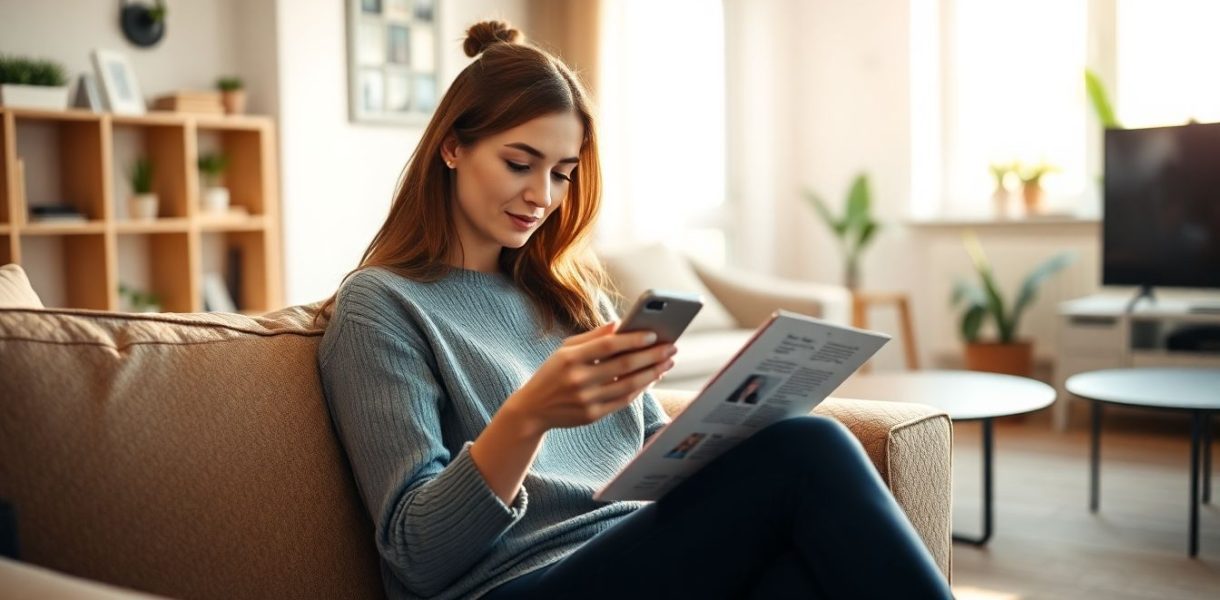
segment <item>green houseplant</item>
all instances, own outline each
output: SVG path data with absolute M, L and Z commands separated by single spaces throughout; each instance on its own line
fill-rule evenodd
M 1058 167 L 1042 162 L 1030 165 L 1018 163 L 1015 166 L 1015 171 L 1021 182 L 1022 195 L 1026 214 L 1036 214 L 1041 211 L 1043 199 L 1045 194 L 1041 182 L 1042 178 L 1046 175 L 1058 171 Z
M 151 220 L 156 218 L 158 213 L 159 198 L 153 191 L 153 163 L 147 158 L 141 157 L 132 164 L 128 172 L 128 180 L 132 189 L 132 195 L 129 200 L 129 218 L 139 220 Z
M 244 114 L 246 106 L 246 97 L 243 80 L 235 76 L 220 77 L 217 81 L 217 87 L 221 92 L 223 105 L 227 114 Z
M 806 190 L 805 197 L 830 230 L 834 233 L 843 254 L 844 266 L 844 285 L 854 292 L 859 286 L 861 254 L 874 238 L 881 225 L 871 217 L 871 195 L 869 179 L 867 173 L 860 173 L 855 177 L 847 195 L 842 217 L 834 215 L 823 199 L 817 193 Z
M 219 153 L 208 153 L 202 155 L 198 158 L 197 165 L 202 178 L 203 185 L 202 200 L 202 209 L 209 213 L 226 213 L 230 203 L 230 193 L 228 189 L 220 184 L 221 178 L 228 167 L 229 160 L 226 155 Z
M 67 79 L 64 67 L 55 61 L 14 56 L 0 55 L 0 105 L 11 108 L 31 108 L 61 110 L 68 106 L 68 94 Z
M 134 312 L 161 312 L 161 299 L 156 293 L 143 291 L 133 288 L 121 283 L 119 289 L 120 298 L 125 302 L 129 311 Z
M 1047 279 L 1071 263 L 1076 257 L 1070 253 L 1059 253 L 1044 261 L 1025 277 L 1012 304 L 1007 304 L 996 281 L 992 268 L 976 236 L 968 232 L 964 237 L 964 243 L 978 278 L 978 284 L 962 279 L 957 282 L 952 292 L 951 305 L 963 308 L 960 323 L 960 333 L 966 343 L 965 360 L 967 369 L 1027 376 L 1032 373 L 1033 346 L 1031 342 L 1018 339 L 1018 330 L 1021 317 L 1035 299 L 1039 288 Z M 995 340 L 982 342 L 980 333 L 985 322 L 990 319 L 995 329 Z

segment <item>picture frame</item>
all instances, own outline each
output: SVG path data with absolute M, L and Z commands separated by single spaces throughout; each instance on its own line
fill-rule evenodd
M 351 122 L 408 126 L 423 126 L 431 116 L 439 100 L 441 64 L 438 32 L 440 0 L 345 0 L 347 16 L 347 50 L 349 118 Z
M 217 273 L 204 273 L 203 282 L 204 310 L 208 312 L 220 312 L 235 313 L 238 309 L 231 293 L 221 275 Z
M 146 113 L 147 109 L 136 75 L 126 55 L 120 52 L 102 49 L 94 49 L 91 54 L 93 66 L 103 101 L 111 113 L 141 115 Z

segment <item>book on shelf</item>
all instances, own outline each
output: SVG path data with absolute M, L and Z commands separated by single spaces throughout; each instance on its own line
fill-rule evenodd
M 197 91 L 178 91 L 155 98 L 152 105 L 153 110 L 198 114 L 207 114 L 224 115 L 224 109 L 219 92 Z
M 86 216 L 72 206 L 64 205 L 39 205 L 41 206 L 30 206 L 30 218 L 31 222 L 40 223 L 83 223 L 87 222 Z

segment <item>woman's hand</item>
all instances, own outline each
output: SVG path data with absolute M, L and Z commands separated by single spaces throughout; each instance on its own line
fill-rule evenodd
M 588 424 L 625 407 L 673 366 L 672 356 L 677 352 L 673 344 L 656 344 L 655 334 L 644 332 L 616 334 L 617 322 L 612 322 L 588 332 L 568 338 L 541 366 L 531 379 L 507 400 L 500 411 L 515 418 L 528 431 L 539 435 L 552 428 L 574 427 Z

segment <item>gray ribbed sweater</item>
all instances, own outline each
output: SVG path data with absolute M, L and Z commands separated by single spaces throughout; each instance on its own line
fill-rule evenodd
M 470 457 L 469 446 L 512 392 L 523 385 L 566 336 L 541 333 L 541 322 L 530 300 L 505 276 L 458 269 L 439 282 L 419 283 L 376 268 L 358 271 L 340 287 L 335 312 L 319 348 L 319 366 L 332 419 L 351 463 L 360 492 L 372 517 L 387 595 L 392 599 L 477 597 L 497 585 L 558 560 L 639 507 L 640 503 L 598 503 L 591 494 L 616 473 L 667 420 L 652 395 L 589 426 L 549 431 L 513 505 L 507 507 L 486 484 Z

